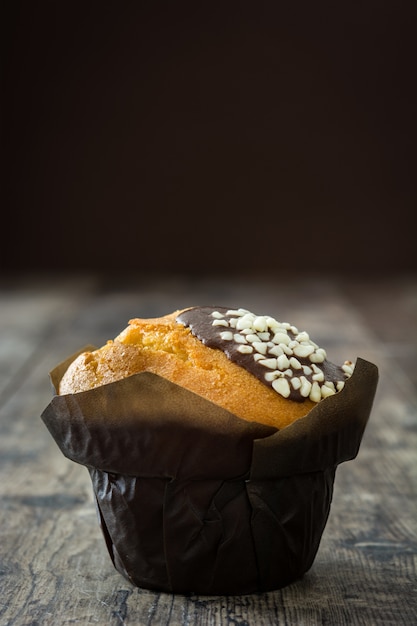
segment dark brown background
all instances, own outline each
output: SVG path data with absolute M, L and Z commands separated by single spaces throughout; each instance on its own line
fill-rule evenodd
M 416 204 L 415 164 L 416 122 L 416 6 L 415 2 L 366 2 L 251 2 L 186 3 L 178 2 L 13 2 L 6 10 L 3 56 L 3 195 L 10 226 L 3 228 L 1 256 L 2 269 L 38 269 L 107 270 L 123 268 L 188 271 L 267 268 L 271 270 L 416 270 L 412 219 Z

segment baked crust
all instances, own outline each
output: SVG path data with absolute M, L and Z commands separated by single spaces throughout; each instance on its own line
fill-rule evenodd
M 181 311 L 177 311 L 159 318 L 129 320 L 129 325 L 113 340 L 108 341 L 104 346 L 92 352 L 84 352 L 73 361 L 60 382 L 59 391 L 60 395 L 85 391 L 110 383 L 140 372 L 149 371 L 159 375 L 219 405 L 245 420 L 258 422 L 281 429 L 308 413 L 317 404 L 307 398 L 304 402 L 296 402 L 285 398 L 264 384 L 243 368 L 230 361 L 226 355 L 220 350 L 207 347 L 191 333 L 190 329 L 175 321 Z

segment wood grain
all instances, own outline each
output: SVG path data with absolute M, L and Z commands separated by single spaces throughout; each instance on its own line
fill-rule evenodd
M 19 275 L 0 278 L 0 626 L 88 624 L 119 625 L 222 625 L 245 626 L 334 624 L 341 625 L 409 625 L 417 623 L 416 576 L 417 395 L 416 390 L 417 280 L 411 276 L 377 278 L 309 276 L 253 278 L 235 276 L 132 276 L 127 278 L 98 276 L 41 276 Z M 315 563 L 303 579 L 283 589 L 268 593 L 229 597 L 165 594 L 134 588 L 115 571 L 106 552 L 98 525 L 87 471 L 63 457 L 38 416 L 52 397 L 47 374 L 53 366 L 86 343 L 101 344 L 118 333 L 130 317 L 157 316 L 193 304 L 241 305 L 308 329 L 313 339 L 325 346 L 332 361 L 360 356 L 376 363 L 380 369 L 380 381 L 371 418 L 357 459 L 338 467 L 331 513 Z

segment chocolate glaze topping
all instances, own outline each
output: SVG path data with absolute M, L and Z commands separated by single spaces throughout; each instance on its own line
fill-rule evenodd
M 195 307 L 183 311 L 177 318 L 177 322 L 189 327 L 193 335 L 208 347 L 222 350 L 231 361 L 244 368 L 266 385 L 272 388 L 283 396 L 300 403 L 308 398 L 316 402 L 341 390 L 347 378 L 352 374 L 354 365 L 348 360 L 342 366 L 338 366 L 327 360 L 325 351 L 310 339 L 308 333 L 299 331 L 294 325 L 279 322 L 270 316 L 263 315 L 259 316 L 244 309 L 229 309 L 225 307 Z

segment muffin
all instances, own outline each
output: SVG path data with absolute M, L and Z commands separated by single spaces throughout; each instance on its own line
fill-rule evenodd
M 100 524 L 113 565 L 132 583 L 140 587 L 171 592 L 215 594 L 246 593 L 278 589 L 302 576 L 312 566 L 329 513 L 337 464 L 356 457 L 376 392 L 378 375 L 376 366 L 362 359 L 339 366 L 328 360 L 325 350 L 312 341 L 308 333 L 268 315 L 259 315 L 242 308 L 190 307 L 156 319 L 135 319 L 115 338 L 100 348 L 85 348 L 50 373 L 56 394 L 41 416 L 65 456 L 88 467 L 92 481 Z

